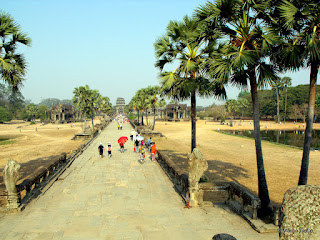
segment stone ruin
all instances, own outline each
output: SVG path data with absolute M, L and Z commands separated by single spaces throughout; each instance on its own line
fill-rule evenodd
M 291 188 L 285 193 L 283 201 L 280 212 L 279 221 L 279 227 L 278 231 L 281 240 L 291 240 L 295 239 L 306 240 L 316 240 L 320 239 L 320 186 L 314 185 L 304 185 Z
M 6 164 L 4 170 L 4 181 L 6 186 L 7 192 L 7 200 L 8 202 L 7 207 L 12 209 L 20 207 L 19 206 L 19 199 L 18 192 L 16 186 L 16 184 L 20 176 L 19 172 L 21 165 L 15 161 L 11 159 L 9 159 Z
M 208 164 L 203 154 L 196 148 L 193 150 L 192 154 L 188 153 L 188 159 L 189 157 L 188 166 L 188 180 L 189 184 L 190 202 L 190 206 L 198 206 L 203 204 L 203 191 L 199 191 L 199 181 L 203 174 L 208 168 Z

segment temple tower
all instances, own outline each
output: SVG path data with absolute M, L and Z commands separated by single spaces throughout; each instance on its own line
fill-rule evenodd
M 116 115 L 122 114 L 124 113 L 125 99 L 123 98 L 118 97 L 116 101 Z

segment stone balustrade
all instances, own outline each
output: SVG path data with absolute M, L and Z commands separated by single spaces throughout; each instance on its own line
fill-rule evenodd
M 51 156 L 48 161 L 44 162 L 38 169 L 24 179 L 20 179 L 23 181 L 20 184 L 16 185 L 17 196 L 11 196 L 13 191 L 8 189 L 9 184 L 6 182 L 7 188 L 0 191 L 0 197 L 5 197 L 7 200 L 7 208 L 4 210 L 10 210 L 14 209 L 21 210 L 34 198 L 38 196 L 45 187 L 50 183 L 55 181 L 72 163 L 91 143 L 99 133 L 102 130 L 110 123 L 106 121 L 106 123 L 100 126 L 95 131 L 91 138 L 74 150 L 71 155 L 67 157 L 66 152 L 56 156 Z M 15 184 L 17 180 L 10 180 L 12 181 L 10 185 Z

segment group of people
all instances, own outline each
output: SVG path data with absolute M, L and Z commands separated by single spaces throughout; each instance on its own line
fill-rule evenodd
M 133 130 L 132 129 L 130 137 L 134 144 L 134 151 L 139 154 L 139 159 L 140 163 L 144 163 L 145 161 L 145 148 L 147 148 L 151 154 L 151 160 L 154 161 L 155 161 L 156 150 L 156 146 L 154 142 L 151 141 L 151 137 L 145 142 L 143 137 L 138 134 L 138 133 Z
M 100 157 L 101 158 L 103 158 L 104 148 L 103 144 L 101 142 L 99 146 L 98 145 L 98 149 Z M 111 158 L 112 156 L 112 146 L 110 142 L 109 141 L 107 145 L 108 157 Z

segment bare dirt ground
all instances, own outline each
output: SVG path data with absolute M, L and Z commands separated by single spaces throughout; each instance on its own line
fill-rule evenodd
M 50 160 L 48 157 L 60 154 L 64 152 L 68 154 L 71 154 L 73 150 L 77 149 L 85 140 L 84 139 L 72 140 L 73 136 L 77 133 L 82 132 L 82 123 L 73 123 L 72 128 L 70 123 L 60 124 L 49 124 L 43 125 L 39 122 L 30 126 L 30 122 L 16 122 L 12 121 L 11 124 L 0 124 L 0 138 L 10 138 L 6 141 L 0 141 L 0 188 L 4 188 L 3 177 L 3 169 L 8 159 L 12 159 L 20 163 L 21 167 L 20 172 L 20 178 L 19 183 L 23 180 L 20 180 L 30 175 L 40 167 Z M 87 121 L 86 126 L 91 126 L 91 121 Z M 97 119 L 93 122 L 97 124 L 101 122 Z
M 70 140 L 75 134 L 81 132 L 81 123 L 76 123 L 74 127 L 71 127 L 71 124 L 50 124 L 42 125 L 40 122 L 33 125 L 27 122 L 26 123 L 14 124 L 0 124 L 0 138 L 10 137 L 11 139 L 5 142 L 0 142 L 0 168 L 4 167 L 7 160 L 10 158 L 20 163 L 23 163 L 38 158 L 46 157 L 59 154 L 63 152 L 69 153 L 83 143 L 83 140 Z
M 253 130 L 253 126 L 252 121 L 246 121 L 239 126 L 239 121 L 232 127 L 215 122 L 200 120 L 197 123 L 197 147 L 205 156 L 208 161 L 209 169 L 205 174 L 209 177 L 210 181 L 216 182 L 231 181 L 237 181 L 257 194 L 258 190 L 256 157 L 254 139 L 247 138 L 223 134 L 214 130 Z M 280 204 L 286 191 L 290 188 L 296 186 L 298 181 L 303 150 L 263 141 L 262 145 L 266 175 L 270 196 L 272 203 Z M 169 154 L 179 167 L 187 169 L 187 154 L 191 149 L 191 122 L 158 122 L 157 120 L 155 130 L 163 133 L 167 138 L 155 139 L 158 149 L 164 150 Z M 310 156 L 308 184 L 315 184 L 320 185 L 320 151 L 311 151 Z M 303 129 L 303 125 L 300 122 L 298 125 L 293 123 L 279 124 L 273 122 L 261 121 L 261 130 L 270 129 Z M 314 129 L 320 129 L 320 124 L 314 124 Z

